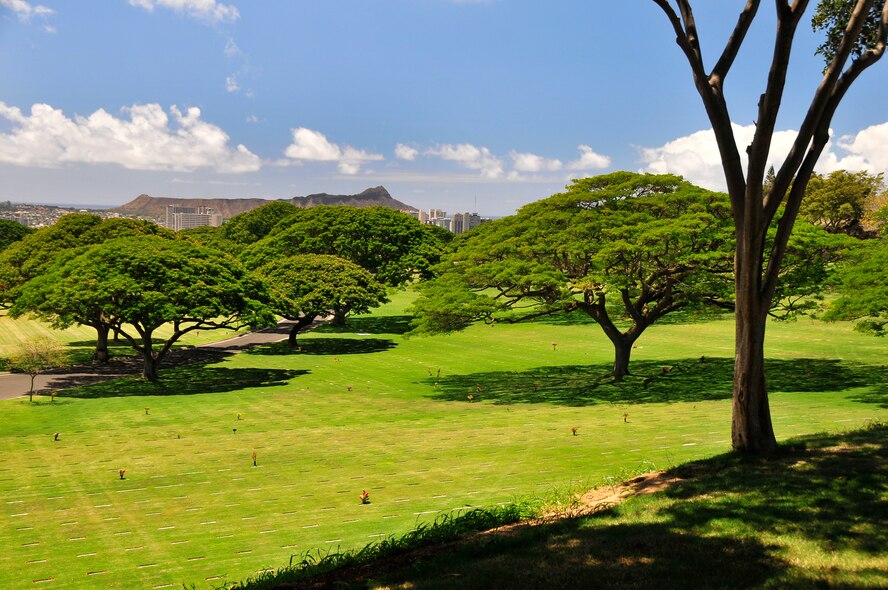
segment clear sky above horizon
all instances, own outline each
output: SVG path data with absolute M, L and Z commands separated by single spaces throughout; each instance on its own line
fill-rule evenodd
M 665 16 L 652 1 L 533 0 L 0 0 L 0 201 L 119 205 L 143 193 L 155 196 L 287 198 L 321 192 L 347 194 L 382 184 L 397 199 L 418 207 L 506 215 L 526 203 L 559 191 L 573 178 L 625 169 L 678 173 L 703 186 L 723 190 L 724 181 L 706 116 Z M 818 167 L 822 173 L 841 168 L 888 172 L 888 62 L 876 64 L 857 81 L 833 120 L 833 141 Z M 773 33 L 773 5 L 765 3 L 726 86 L 739 143 L 751 135 L 758 95 L 763 91 Z M 820 41 L 806 21 L 801 27 L 773 153 L 775 164 L 781 161 L 819 81 L 823 63 L 813 52 Z M 704 49 L 713 63 L 744 0 L 698 0 L 696 8 Z

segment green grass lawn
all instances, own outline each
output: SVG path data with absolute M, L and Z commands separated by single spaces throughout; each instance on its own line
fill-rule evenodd
M 376 315 L 353 319 L 343 331 L 327 327 L 300 338 L 301 352 L 276 344 L 231 357 L 218 364 L 161 370 L 161 386 L 130 380 L 65 392 L 54 402 L 0 401 L 0 543 L 0 586 L 85 588 L 212 587 L 289 563 L 290 556 L 310 550 L 354 547 L 405 531 L 448 510 L 499 503 L 600 482 L 601 478 L 713 456 L 730 448 L 730 393 L 733 323 L 727 319 L 652 327 L 633 350 L 633 375 L 620 385 L 606 378 L 613 352 L 597 326 L 570 322 L 480 326 L 446 337 L 405 339 L 407 294 L 400 294 Z M 888 353 L 884 341 L 854 333 L 848 326 L 801 322 L 769 326 L 771 405 L 778 439 L 819 431 L 839 431 L 888 417 Z M 372 503 L 361 506 L 357 494 L 368 490 Z M 67 337 L 70 341 L 89 340 L 86 334 Z

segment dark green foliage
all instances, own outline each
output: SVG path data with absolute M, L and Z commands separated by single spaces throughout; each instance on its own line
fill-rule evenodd
M 191 330 L 246 325 L 267 325 L 274 321 L 263 302 L 266 297 L 263 287 L 236 260 L 217 251 L 200 247 L 185 241 L 163 239 L 154 235 L 114 239 L 70 253 L 41 275 L 29 281 L 21 288 L 19 300 L 12 309 L 13 313 L 36 312 L 61 327 L 77 323 L 92 325 L 96 318 L 116 328 L 142 356 L 145 362 L 145 377 L 152 381 L 157 378 L 157 365 L 180 337 Z M 153 348 L 152 335 L 156 329 L 168 322 L 174 325 L 174 333 L 157 349 Z
M 213 249 L 222 251 L 237 257 L 243 249 L 243 245 L 234 242 L 225 238 L 220 227 L 202 226 L 193 228 L 183 229 L 176 232 L 179 237 L 195 244 Z
M 0 219 L 0 252 L 14 242 L 21 240 L 26 235 L 35 231 L 33 228 L 29 228 L 17 222 L 6 219 Z
M 829 321 L 844 320 L 857 320 L 856 329 L 879 336 L 885 336 L 888 323 L 888 259 L 888 237 L 862 243 L 841 268 L 838 275 L 839 297 L 831 302 L 822 319 Z
M 277 225 L 269 235 L 251 246 L 241 256 L 249 268 L 257 268 L 273 260 L 300 254 L 331 254 L 350 261 L 369 271 L 381 282 L 392 287 L 412 280 L 417 275 L 427 275 L 431 266 L 437 261 L 441 251 L 441 242 L 413 218 L 408 215 L 383 207 L 358 208 L 342 206 L 319 206 L 306 209 L 299 209 Z
M 286 201 L 274 201 L 250 211 L 237 215 L 221 226 L 221 236 L 225 239 L 240 245 L 245 246 L 252 244 L 267 236 L 278 223 L 297 212 L 298 208 Z
M 272 310 L 278 315 L 297 322 L 291 335 L 291 343 L 295 344 L 296 333 L 317 317 L 333 313 L 335 321 L 342 322 L 349 313 L 362 314 L 387 301 L 386 288 L 366 270 L 358 265 L 336 256 L 316 254 L 307 254 L 275 259 L 259 268 L 256 272 L 268 286 Z
M 826 39 L 815 52 L 823 57 L 828 67 L 836 55 L 857 0 L 820 0 L 817 9 L 812 18 L 812 26 L 815 31 L 825 31 Z M 854 42 L 852 53 L 854 57 L 859 57 L 876 45 L 879 35 L 880 16 L 886 0 L 874 0 L 869 7 L 868 15 L 860 34 Z
M 496 314 L 510 310 L 533 309 L 521 319 L 547 314 L 580 311 L 595 319 L 614 344 L 616 352 L 614 376 L 620 379 L 628 369 L 629 349 L 645 328 L 672 311 L 729 297 L 732 265 L 732 236 L 729 203 L 725 195 L 698 188 L 676 176 L 621 172 L 575 181 L 565 192 L 523 207 L 516 215 L 487 223 L 458 238 L 437 270 L 439 278 L 421 287 L 422 296 L 414 306 L 416 333 L 440 333 L 460 329 L 477 320 L 515 319 Z M 630 326 L 624 331 L 615 322 L 625 320 Z

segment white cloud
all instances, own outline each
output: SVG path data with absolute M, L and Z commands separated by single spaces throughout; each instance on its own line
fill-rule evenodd
M 720 156 L 712 129 L 698 131 L 671 141 L 661 146 L 653 148 L 640 148 L 641 161 L 644 165 L 643 171 L 661 174 L 670 173 L 680 175 L 694 184 L 713 190 L 726 190 L 726 186 Z M 795 130 L 776 131 L 773 136 L 768 164 L 779 168 L 797 135 Z M 755 131 L 755 125 L 741 126 L 734 123 L 733 130 L 745 168 L 747 160 L 744 147 L 751 142 Z
M 394 151 L 396 158 L 409 161 L 413 161 L 418 157 L 419 151 L 413 147 L 403 144 L 398 143 L 396 146 Z
M 246 122 L 251 123 L 258 123 L 259 121 L 259 117 L 253 114 L 246 116 Z
M 29 21 L 33 16 L 42 17 L 48 17 L 56 12 L 52 9 L 39 4 L 35 6 L 24 0 L 0 0 L 0 7 L 4 7 L 10 10 L 16 14 L 20 21 L 25 22 Z M 43 27 L 50 32 L 54 32 L 51 27 Z
M 568 169 L 577 171 L 586 170 L 598 170 L 606 168 L 611 165 L 611 159 L 607 156 L 602 155 L 594 152 L 590 146 L 586 145 L 580 145 L 577 148 L 580 153 L 580 157 L 576 160 L 568 164 Z
M 144 9 L 151 12 L 157 7 L 162 7 L 209 23 L 230 22 L 236 21 L 240 16 L 236 6 L 219 3 L 215 0 L 129 0 L 130 5 Z
M 297 161 L 337 162 L 339 173 L 350 175 L 357 174 L 363 165 L 371 161 L 380 161 L 384 159 L 382 155 L 368 152 L 348 145 L 343 148 L 327 139 L 325 135 L 317 131 L 305 128 L 292 129 L 293 141 L 285 150 L 285 156 Z
M 46 104 L 33 104 L 29 115 L 0 101 L 0 117 L 12 124 L 9 133 L 0 133 L 0 162 L 22 166 L 39 167 L 57 167 L 63 164 L 115 164 L 131 170 L 157 170 L 192 171 L 201 168 L 210 168 L 222 173 L 239 173 L 260 170 L 261 160 L 242 145 L 230 148 L 228 135 L 219 127 L 201 120 L 201 110 L 192 106 L 183 113 L 173 105 L 169 110 L 171 118 L 159 104 L 136 105 L 122 109 L 125 116 L 118 118 L 101 109 L 86 117 L 76 115 L 70 119 L 60 110 Z
M 232 93 L 236 92 L 240 89 L 237 79 L 237 77 L 234 73 L 226 78 L 226 88 L 227 92 Z
M 488 148 L 484 147 L 480 148 L 470 144 L 446 144 L 429 149 L 424 153 L 428 155 L 437 156 L 443 159 L 456 162 L 468 169 L 480 171 L 485 178 L 500 178 L 503 174 L 503 161 L 492 154 Z
M 243 52 L 241 51 L 239 47 L 233 39 L 229 38 L 226 42 L 224 50 L 225 55 L 229 57 L 234 57 L 243 56 Z
M 856 134 L 843 136 L 838 141 L 838 147 L 845 155 L 840 155 L 830 151 L 821 162 L 826 172 L 842 169 L 854 171 L 867 171 L 873 173 L 883 173 L 888 177 L 888 122 L 865 128 Z
M 548 159 L 538 155 L 531 153 L 511 151 L 508 156 L 513 160 L 513 170 L 520 172 L 533 172 L 556 171 L 561 170 L 563 166 L 562 162 L 557 159 Z

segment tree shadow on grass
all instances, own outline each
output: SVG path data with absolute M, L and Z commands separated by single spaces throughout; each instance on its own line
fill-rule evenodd
M 626 588 L 658 590 L 665 588 L 705 588 L 736 589 L 757 587 L 785 566 L 781 560 L 769 555 L 769 548 L 758 542 L 719 536 L 702 536 L 674 530 L 659 524 L 617 524 L 604 529 L 583 527 L 583 520 L 567 520 L 510 536 L 491 534 L 427 564 L 420 563 L 399 573 L 383 576 L 375 581 L 385 587 L 444 590 L 488 587 L 518 589 L 571 588 Z
M 888 425 L 880 424 L 841 435 L 816 435 L 784 445 L 777 453 L 764 457 L 728 454 L 674 468 L 664 476 L 674 482 L 657 497 L 632 498 L 626 505 L 596 515 L 480 536 L 449 551 L 429 552 L 434 558 L 379 575 L 375 581 L 391 587 L 409 587 L 419 589 L 497 587 L 524 588 L 835 588 L 886 587 L 888 572 L 874 567 L 857 569 L 853 566 L 812 568 L 786 560 L 787 552 L 807 553 L 814 547 L 826 554 L 842 551 L 856 551 L 858 563 L 882 556 L 888 543 L 888 516 L 882 496 L 888 482 Z M 861 576 L 863 580 L 846 577 L 850 574 Z
M 413 317 L 408 315 L 400 315 L 396 316 L 360 316 L 347 318 L 345 325 L 337 326 L 327 323 L 317 327 L 313 332 L 320 333 L 354 333 L 377 334 L 404 334 L 410 330 L 410 323 Z
M 729 399 L 732 394 L 733 358 L 699 358 L 663 361 L 636 361 L 632 363 L 632 374 L 616 383 L 610 375 L 611 364 L 551 366 L 540 367 L 521 372 L 494 372 L 447 376 L 438 379 L 428 378 L 423 382 L 434 387 L 431 398 L 450 401 L 465 401 L 471 395 L 474 400 L 490 401 L 497 404 L 543 403 L 571 406 L 585 406 L 605 403 L 626 404 L 692 402 Z M 888 378 L 879 367 L 853 365 L 830 359 L 773 360 L 766 361 L 766 372 L 770 391 L 814 392 L 844 390 L 857 387 L 884 385 Z M 885 404 L 885 397 L 874 393 L 871 397 L 880 399 L 859 400 Z
M 64 378 L 54 383 L 54 387 L 64 388 L 58 392 L 58 397 L 97 398 L 140 396 L 189 395 L 234 391 L 246 388 L 283 386 L 296 377 L 310 373 L 305 370 L 292 370 L 245 368 L 226 368 L 188 365 L 161 370 L 159 382 L 150 382 L 138 377 L 128 377 L 86 385 L 82 385 L 76 381 L 66 385 Z
M 367 338 L 305 338 L 299 339 L 299 348 L 294 348 L 285 341 L 273 343 L 254 348 L 246 351 L 247 354 L 274 356 L 283 355 L 334 355 L 367 354 L 386 351 L 397 346 L 395 342 L 387 339 Z

